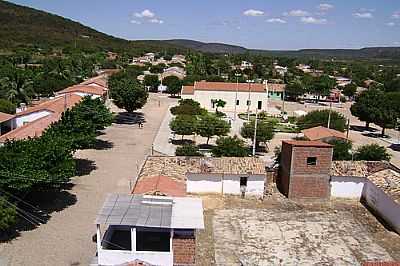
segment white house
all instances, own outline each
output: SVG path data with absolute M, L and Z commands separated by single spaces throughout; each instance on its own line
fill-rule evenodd
M 352 83 L 352 80 L 348 78 L 344 77 L 332 77 L 336 80 L 337 86 L 341 87 L 345 87 L 347 85 Z
M 195 82 L 193 86 L 183 86 L 182 88 L 181 95 L 182 99 L 192 99 L 200 103 L 202 107 L 210 110 L 215 109 L 213 102 L 213 100 L 223 99 L 226 103 L 226 106 L 220 110 L 227 111 L 232 111 L 236 110 L 242 112 L 249 110 L 251 112 L 255 112 L 255 109 L 267 111 L 268 107 L 268 98 L 281 99 L 286 84 L 269 84 L 265 81 L 263 84 L 247 83 L 211 82 L 202 81 L 198 82 Z
M 195 265 L 196 236 L 195 231 L 199 229 L 204 229 L 204 224 L 202 200 L 198 198 L 176 197 L 168 197 L 135 195 L 109 194 L 97 216 L 95 222 L 97 228 L 96 233 L 97 255 L 90 265 L 118 265 L 138 261 L 152 265 L 168 266 L 177 265 Z M 101 226 L 107 227 L 103 234 Z
M 283 76 L 287 73 L 288 69 L 287 67 L 283 67 L 278 65 L 275 65 L 274 68 L 277 73 L 281 76 Z

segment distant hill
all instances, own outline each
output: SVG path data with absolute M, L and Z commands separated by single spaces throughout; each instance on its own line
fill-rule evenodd
M 0 49 L 13 49 L 19 47 L 38 47 L 42 48 L 55 47 L 77 46 L 81 48 L 100 50 L 123 51 L 136 51 L 139 53 L 143 51 L 162 51 L 168 49 L 178 49 L 180 48 L 161 41 L 129 41 L 111 36 L 100 32 L 69 19 L 42 11 L 0 0 Z
M 248 51 L 249 50 L 245 48 L 240 46 L 232 45 L 221 43 L 206 43 L 198 41 L 183 39 L 174 39 L 172 40 L 165 40 L 164 42 L 171 44 L 206 53 L 227 53 L 231 54 L 244 53 Z

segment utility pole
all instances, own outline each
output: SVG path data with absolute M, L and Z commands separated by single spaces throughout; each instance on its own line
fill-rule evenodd
M 349 141 L 349 137 L 350 123 L 350 119 L 348 119 L 347 127 L 347 131 L 346 136 L 347 141 Z
M 236 79 L 236 92 L 235 96 L 234 111 L 234 121 L 236 121 L 237 109 L 238 92 L 239 83 L 238 80 L 241 75 L 239 73 L 235 73 Z
M 256 152 L 256 148 L 257 132 L 257 122 L 258 108 L 256 108 L 255 120 L 254 133 L 253 146 L 253 148 L 252 152 L 254 158 Z
M 247 80 L 249 86 L 248 93 L 249 91 L 247 105 L 248 105 L 247 112 L 248 116 L 247 120 L 250 121 L 250 114 L 251 98 L 251 83 L 255 81 L 252 80 Z
M 329 113 L 328 117 L 328 121 L 327 128 L 329 129 L 330 128 L 331 116 L 332 104 L 332 100 L 330 103 Z
M 268 107 L 269 95 L 268 80 L 265 80 L 264 83 L 266 87 L 267 98 L 266 101 L 266 111 L 268 114 Z

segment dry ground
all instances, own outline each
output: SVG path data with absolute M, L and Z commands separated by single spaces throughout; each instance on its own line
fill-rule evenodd
M 388 230 L 383 226 L 359 202 L 342 200 L 333 200 L 327 203 L 297 204 L 276 193 L 262 201 L 255 199 L 242 199 L 235 197 L 203 196 L 205 208 L 205 230 L 198 234 L 198 244 L 197 265 L 246 265 L 358 265 L 365 260 L 400 260 L 400 236 Z

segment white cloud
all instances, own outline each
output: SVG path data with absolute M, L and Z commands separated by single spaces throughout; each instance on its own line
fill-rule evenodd
M 287 23 L 286 21 L 280 18 L 270 18 L 272 19 L 268 19 L 267 22 L 270 23 L 278 23 L 283 24 Z
M 386 25 L 392 27 L 396 25 L 394 22 L 388 22 L 390 23 L 386 23 Z
M 392 14 L 392 18 L 396 19 L 400 19 L 400 11 L 397 11 Z
M 243 15 L 248 16 L 263 16 L 265 14 L 264 11 L 252 9 L 250 9 L 245 11 L 244 10 Z
M 334 6 L 330 4 L 324 3 L 322 5 L 321 3 L 318 7 L 319 10 L 323 11 L 327 11 L 334 8 Z
M 320 25 L 328 23 L 326 19 L 320 19 L 312 17 L 303 17 L 301 18 L 301 22 L 302 22 L 306 24 L 315 24 Z
M 154 13 L 151 11 L 147 9 L 143 10 L 143 11 L 139 13 L 135 13 L 134 15 L 139 18 L 153 18 L 155 17 L 155 13 Z
M 129 21 L 133 24 L 137 24 L 138 25 L 142 24 L 140 21 L 134 20 Z
M 309 12 L 302 10 L 292 10 L 288 12 L 285 12 L 284 14 L 285 16 L 300 17 L 308 16 L 309 14 Z
M 148 21 L 151 23 L 159 24 L 163 24 L 164 22 L 165 21 L 155 18 L 151 19 Z
M 353 13 L 353 16 L 356 18 L 365 18 L 369 19 L 373 18 L 373 14 L 370 12 L 355 12 L 357 13 Z

